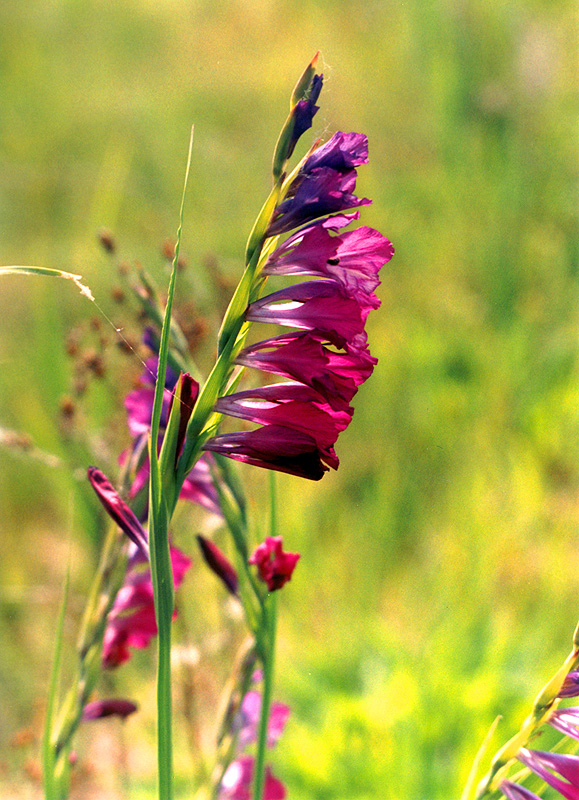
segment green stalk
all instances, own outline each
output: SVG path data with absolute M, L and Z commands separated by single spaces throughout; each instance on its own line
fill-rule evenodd
M 43 784 L 45 800 L 60 800 L 59 782 L 56 773 L 56 749 L 53 743 L 53 721 L 57 703 L 58 689 L 63 643 L 63 634 L 65 613 L 68 597 L 70 578 L 70 563 L 66 575 L 63 595 L 57 624 L 55 648 L 48 695 L 46 716 L 43 734 L 42 745 Z
M 263 684 L 257 744 L 253 790 L 253 800 L 263 800 L 265 781 L 265 762 L 267 746 L 268 726 L 272 695 L 275 661 L 275 646 L 277 622 L 277 597 L 276 592 L 270 592 L 263 606 L 263 632 L 261 641 L 258 646 L 260 651 L 263 669 Z M 270 471 L 270 513 L 269 536 L 275 537 L 277 529 L 277 502 L 275 474 Z
M 277 595 L 273 591 L 268 597 L 264 607 L 264 626 L 261 657 L 263 669 L 263 682 L 262 697 L 255 764 L 255 769 L 253 791 L 253 800 L 263 800 L 265 780 L 265 762 L 267 746 L 268 726 L 272 695 L 275 657 L 275 645 L 277 614 Z
M 159 349 L 158 369 L 152 415 L 149 447 L 150 469 L 149 495 L 150 505 L 149 542 L 150 548 L 151 570 L 158 635 L 157 696 L 157 746 L 158 768 L 158 800 L 172 800 L 173 794 L 171 660 L 171 629 L 174 604 L 174 587 L 168 537 L 169 514 L 164 494 L 157 449 L 170 338 L 172 308 L 176 285 L 177 269 L 183 221 L 184 204 L 192 153 L 193 135 L 192 129 L 180 213 L 180 219 Z

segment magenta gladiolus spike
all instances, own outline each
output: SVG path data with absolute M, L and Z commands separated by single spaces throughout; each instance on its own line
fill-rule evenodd
M 347 232 L 341 230 L 359 217 L 359 212 L 341 213 L 345 210 L 371 202 L 354 196 L 357 167 L 368 162 L 368 142 L 363 134 L 338 132 L 309 156 L 273 214 L 265 236 L 279 235 L 302 225 L 271 253 L 262 268 L 262 275 L 308 275 L 316 278 L 253 300 L 247 308 L 245 318 L 250 322 L 276 324 L 297 330 L 253 344 L 239 352 L 236 363 L 291 379 L 291 390 L 279 384 L 259 390 L 239 392 L 217 400 L 216 411 L 263 425 L 259 429 L 219 435 L 205 442 L 204 448 L 243 462 L 315 480 L 320 479 L 329 467 L 336 469 L 340 463 L 333 447 L 340 432 L 346 428 L 352 416 L 350 403 L 362 383 L 370 376 L 377 361 L 369 353 L 365 324 L 370 311 L 381 305 L 375 291 L 379 284 L 378 271 L 395 253 L 392 244 L 376 230 L 366 227 Z
M 92 702 L 87 704 L 83 709 L 82 718 L 85 721 L 95 720 L 111 716 L 117 716 L 124 719 L 138 710 L 138 706 L 133 702 L 125 699 L 111 698 Z
M 286 582 L 290 580 L 300 555 L 283 551 L 282 547 L 283 541 L 281 536 L 277 537 L 267 537 L 265 541 L 257 547 L 250 559 L 249 563 L 257 566 L 259 576 L 267 585 L 270 592 L 281 588 Z
M 89 480 L 101 503 L 109 515 L 116 523 L 139 548 L 144 555 L 149 558 L 148 536 L 134 513 L 119 495 L 103 473 L 97 467 L 89 467 L 87 472 Z

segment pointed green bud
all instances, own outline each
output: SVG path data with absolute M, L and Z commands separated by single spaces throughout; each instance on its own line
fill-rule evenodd
M 300 101 L 308 98 L 312 81 L 314 76 L 319 55 L 319 51 L 317 51 L 313 59 L 308 65 L 299 79 L 293 91 L 290 102 L 290 110 Z

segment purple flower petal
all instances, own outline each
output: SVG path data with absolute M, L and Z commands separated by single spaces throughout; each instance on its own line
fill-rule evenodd
M 354 351 L 366 349 L 366 337 L 364 323 L 370 307 L 362 307 L 358 301 L 343 294 L 337 282 L 330 280 L 320 280 L 301 283 L 288 287 L 256 301 L 248 307 L 246 318 L 251 321 L 283 325 L 308 330 L 315 330 L 322 334 L 335 346 Z
M 562 687 L 558 695 L 561 698 L 569 698 L 579 696 L 579 671 L 572 671 L 567 674 Z
M 262 697 L 259 691 L 251 690 L 244 696 L 235 726 L 239 728 L 238 745 L 241 749 L 256 741 L 260 717 Z M 283 732 L 285 725 L 290 714 L 290 707 L 282 703 L 272 702 L 270 709 L 267 743 L 268 747 L 274 747 Z
M 332 468 L 337 468 L 338 462 L 332 447 L 341 431 L 345 430 L 352 418 L 353 409 L 341 410 L 332 409 L 322 396 L 311 388 L 299 383 L 283 383 L 238 393 L 219 399 L 215 407 L 216 411 L 236 417 L 265 425 L 278 425 L 306 433 L 314 439 L 319 449 L 324 453 L 323 458 Z
M 314 439 L 306 434 L 277 425 L 270 425 L 251 431 L 219 435 L 205 442 L 203 449 L 216 452 L 238 461 L 318 481 L 328 469 L 322 462 L 323 453 L 320 452 Z
M 376 230 L 364 227 L 338 235 L 331 235 L 327 224 L 333 217 L 299 231 L 287 239 L 269 258 L 263 270 L 265 275 L 294 275 L 298 274 L 330 277 L 341 285 L 346 294 L 354 298 L 365 308 L 364 319 L 371 308 L 377 308 L 380 303 L 374 292 L 379 284 L 378 273 L 381 267 L 392 258 L 394 251 L 392 244 Z
M 108 615 L 103 644 L 103 668 L 115 668 L 129 659 L 131 655 L 129 648 L 141 649 L 147 647 L 152 639 L 157 633 L 152 582 L 150 572 L 140 551 L 135 550 L 130 560 L 124 583 L 116 598 L 112 608 Z M 181 584 L 185 574 L 191 563 L 190 559 L 178 549 L 171 547 L 170 552 L 175 589 Z
M 506 780 L 501 783 L 499 788 L 506 797 L 510 800 L 541 800 L 538 796 L 524 787 L 515 784 Z
M 149 548 L 147 535 L 139 521 L 128 505 L 124 502 L 103 473 L 97 467 L 89 467 L 87 472 L 89 480 L 102 505 L 113 520 L 139 548 L 145 556 L 149 558 Z
M 522 748 L 517 756 L 518 760 L 540 777 L 550 786 L 555 789 L 567 800 L 579 800 L 579 756 L 558 754 L 539 751 L 532 751 Z M 563 781 L 548 770 L 553 770 L 571 783 Z
M 219 800 L 251 800 L 251 787 L 253 778 L 254 760 L 252 756 L 242 756 L 230 764 L 225 773 L 221 782 Z M 286 790 L 282 783 L 274 777 L 268 765 L 265 770 L 265 782 L 263 800 L 286 800 Z
M 134 702 L 124 699 L 112 698 L 92 702 L 87 704 L 84 708 L 82 714 L 82 719 L 86 721 L 99 719 L 111 716 L 118 716 L 123 719 L 137 711 L 138 707 Z
M 283 376 L 292 379 L 309 386 L 322 395 L 333 409 L 343 409 L 347 407 L 361 384 L 365 382 L 371 374 L 377 361 L 366 351 L 344 354 L 333 351 L 323 345 L 323 338 L 312 333 L 289 333 L 260 342 L 242 350 L 236 360 L 239 364 Z
M 353 132 L 347 133 L 337 131 L 330 140 L 316 149 L 308 159 L 302 171 L 309 173 L 318 168 L 328 167 L 341 172 L 347 172 L 360 165 L 368 163 L 368 140 L 365 135 Z
M 579 708 L 568 708 L 564 709 L 554 710 L 549 717 L 548 724 L 563 734 L 579 742 Z
M 189 473 L 183 484 L 180 494 L 180 498 L 198 504 L 215 515 L 222 516 L 222 511 L 219 502 L 217 490 L 214 484 L 210 469 L 209 460 L 211 458 L 208 453 L 200 458 Z
M 259 577 L 266 583 L 270 592 L 280 589 L 290 580 L 300 555 L 283 551 L 283 543 L 282 536 L 276 537 L 267 537 L 265 541 L 259 545 L 249 559 L 249 563 L 257 566 Z
M 311 129 L 313 118 L 319 109 L 316 103 L 320 94 L 323 83 L 323 77 L 321 74 L 313 76 L 309 97 L 300 101 L 294 106 L 293 113 L 294 124 L 291 137 L 287 149 L 286 158 L 290 158 L 295 148 L 296 143 L 306 130 Z
M 353 194 L 356 182 L 356 170 L 343 173 L 328 167 L 321 167 L 296 179 L 295 193 L 282 202 L 278 207 L 267 230 L 267 236 L 274 236 L 290 230 L 320 217 L 348 209 L 371 204 L 371 200 L 357 197 Z

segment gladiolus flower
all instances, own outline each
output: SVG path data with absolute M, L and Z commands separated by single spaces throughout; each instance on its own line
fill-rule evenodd
M 365 319 L 371 308 L 346 295 L 341 291 L 338 283 L 332 280 L 319 280 L 297 284 L 276 292 L 251 304 L 246 312 L 246 319 L 250 321 L 277 324 L 316 332 L 337 347 L 354 352 L 366 349 Z
M 234 727 L 239 730 L 238 739 L 238 747 L 242 749 L 256 741 L 260 717 L 262 698 L 258 691 L 251 690 L 244 696 Z M 273 702 L 270 707 L 268 725 L 267 746 L 271 748 L 275 746 L 283 731 L 290 713 L 290 707 L 280 702 Z
M 259 342 L 242 350 L 236 360 L 238 364 L 268 372 L 289 378 L 309 386 L 323 396 L 330 406 L 335 409 L 347 408 L 361 384 L 365 382 L 371 374 L 377 361 L 367 350 L 350 354 L 337 352 L 324 345 L 324 337 L 317 336 L 315 332 L 292 332 Z
M 151 640 L 157 633 L 152 582 L 150 572 L 140 551 L 135 550 L 131 557 L 124 583 L 116 598 L 107 620 L 103 644 L 103 667 L 113 669 L 129 659 L 131 655 L 129 647 L 140 649 L 148 646 Z M 171 548 L 170 552 L 174 584 L 178 589 L 191 562 L 187 556 L 176 548 Z
M 319 146 L 309 157 L 303 169 L 306 174 L 316 169 L 328 167 L 340 172 L 346 173 L 358 166 L 368 163 L 368 140 L 366 135 L 352 132 L 346 133 L 338 131 L 325 143 Z
M 376 230 L 364 226 L 338 235 L 331 235 L 352 221 L 357 214 L 339 215 L 301 229 L 283 242 L 269 258 L 263 270 L 264 275 L 309 275 L 334 279 L 341 287 L 344 293 L 356 299 L 364 309 L 363 314 L 364 320 L 370 309 L 377 309 L 381 303 L 374 293 L 379 283 L 378 274 L 381 267 L 391 259 L 394 253 L 393 245 Z
M 204 449 L 224 455 L 238 461 L 318 481 L 327 469 L 321 461 L 321 454 L 313 437 L 279 425 L 270 425 L 251 431 L 219 435 L 212 438 L 204 445 Z
M 117 716 L 124 719 L 133 713 L 137 711 L 138 707 L 134 702 L 123 699 L 112 698 L 89 703 L 83 708 L 82 719 L 85 721 L 95 720 L 111 716 Z
M 251 789 L 254 767 L 254 760 L 252 756 L 245 755 L 238 758 L 229 765 L 222 779 L 219 796 L 220 800 L 251 800 Z M 269 767 L 266 767 L 263 800 L 286 800 L 286 790 L 282 783 L 274 777 Z
M 283 201 L 277 209 L 267 231 L 267 236 L 274 236 L 291 230 L 299 226 L 321 217 L 348 209 L 371 204 L 371 200 L 357 197 L 353 194 L 356 183 L 356 174 L 355 170 L 344 173 L 326 167 L 316 169 L 300 178 L 294 195 Z
M 288 378 L 292 382 L 233 394 L 219 399 L 214 410 L 263 425 L 259 429 L 219 435 L 206 441 L 204 448 L 243 462 L 319 481 L 329 467 L 336 469 L 340 463 L 332 445 L 353 418 L 350 403 L 362 383 L 370 376 L 376 363 L 368 348 L 365 325 L 369 312 L 381 304 L 375 293 L 380 267 L 394 255 L 391 243 L 377 231 L 367 227 L 347 232 L 341 230 L 360 215 L 357 211 L 343 215 L 342 210 L 370 203 L 355 197 L 356 167 L 368 161 L 367 139 L 363 134 L 339 132 L 309 156 L 273 216 L 265 236 L 274 236 L 305 224 L 272 252 L 261 270 L 263 275 L 311 275 L 319 279 L 296 284 L 253 301 L 244 315 L 247 321 L 282 325 L 297 329 L 244 348 L 236 358 L 236 363 Z
M 309 158 L 289 189 L 287 198 L 278 207 L 268 228 L 267 235 L 272 236 L 285 232 L 318 218 L 347 209 L 370 204 L 370 200 L 357 198 L 353 193 L 356 182 L 355 167 L 368 162 L 367 137 L 362 134 L 337 132 L 328 142 L 317 148 Z
M 281 536 L 277 537 L 267 537 L 265 541 L 259 545 L 249 559 L 249 563 L 257 566 L 259 576 L 267 585 L 270 592 L 280 589 L 286 582 L 290 580 L 300 555 L 296 553 L 283 552 L 282 547 L 283 540 Z

